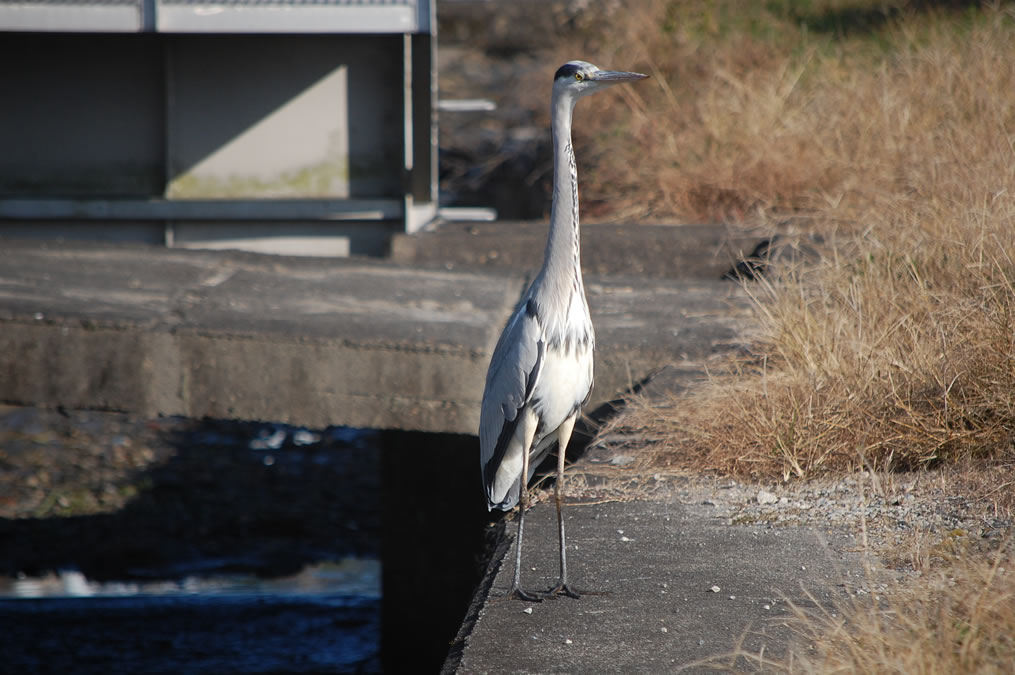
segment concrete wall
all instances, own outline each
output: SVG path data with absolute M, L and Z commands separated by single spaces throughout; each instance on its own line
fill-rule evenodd
M 166 196 L 173 198 L 313 197 L 381 197 L 401 194 L 402 165 L 401 36 L 203 36 L 175 36 L 168 42 L 168 152 L 169 172 Z
M 3 96 L 0 131 L 0 196 L 46 197 L 55 195 L 73 197 L 105 196 L 110 197 L 162 195 L 165 160 L 163 144 L 163 57 L 160 37 L 132 35 L 92 36 L 65 34 L 43 35 L 11 33 L 0 35 L 0 91 Z
M 393 232 L 410 230 L 432 217 L 436 206 L 431 36 L 427 35 L 278 35 L 0 33 L 0 236 L 141 241 L 185 247 L 235 248 L 296 255 L 385 254 Z

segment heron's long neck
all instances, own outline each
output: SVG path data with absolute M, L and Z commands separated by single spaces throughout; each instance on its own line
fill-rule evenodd
M 576 163 L 571 141 L 571 124 L 573 103 L 569 101 L 559 101 L 554 99 L 551 110 L 552 118 L 551 125 L 554 157 L 553 174 L 553 187 L 549 234 L 542 271 L 543 281 L 559 298 L 565 298 L 575 291 L 584 294 L 581 274 L 578 188 Z

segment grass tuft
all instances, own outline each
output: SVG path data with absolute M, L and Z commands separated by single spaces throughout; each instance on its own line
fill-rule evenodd
M 683 398 L 662 407 L 637 406 L 621 423 L 668 439 L 663 445 L 682 454 L 682 459 L 659 457 L 660 462 L 693 461 L 706 468 L 786 479 L 859 468 L 913 469 L 957 462 L 1015 464 L 1015 87 L 1015 10 L 1007 7 L 934 8 L 930 2 L 887 10 L 873 20 L 882 2 L 769 3 L 740 16 L 729 3 L 711 2 L 713 18 L 691 12 L 688 2 L 648 2 L 612 20 L 611 31 L 596 35 L 605 62 L 648 71 L 655 77 L 640 87 L 624 88 L 590 124 L 598 149 L 585 193 L 602 196 L 614 217 L 653 216 L 757 223 L 789 233 L 816 232 L 827 242 L 816 261 L 784 265 L 779 277 L 752 286 L 761 333 L 752 357 L 733 364 L 690 404 Z M 853 28 L 812 32 L 807 28 L 834 14 Z M 607 132 L 627 124 L 624 134 Z
M 1015 594 L 1011 580 L 1013 559 L 1001 550 L 990 560 L 975 559 L 958 562 L 921 583 L 885 597 L 873 597 L 853 601 L 836 612 L 795 609 L 797 630 L 804 647 L 781 662 L 766 664 L 770 670 L 788 672 L 911 673 L 1009 673 L 1015 649 Z

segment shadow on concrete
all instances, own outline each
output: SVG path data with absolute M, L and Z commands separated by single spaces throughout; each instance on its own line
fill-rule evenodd
M 382 618 L 382 650 L 385 672 L 437 672 L 443 662 L 504 530 L 501 512 L 487 512 L 480 478 L 478 437 L 452 434 L 424 434 L 392 431 L 383 433 L 384 536 L 383 575 L 385 611 Z
M 169 88 L 178 101 L 170 101 L 170 128 L 176 138 L 168 157 L 169 183 L 279 112 L 325 78 L 342 69 L 347 69 L 346 91 L 341 93 L 342 101 L 357 100 L 344 111 L 348 116 L 348 184 L 350 197 L 385 197 L 400 190 L 401 136 L 384 131 L 401 123 L 401 108 L 390 92 L 391 83 L 401 81 L 401 36 L 343 36 L 340 41 L 329 35 L 274 36 L 250 35 L 185 35 L 166 40 Z M 327 121 L 302 119 L 306 124 L 323 124 Z

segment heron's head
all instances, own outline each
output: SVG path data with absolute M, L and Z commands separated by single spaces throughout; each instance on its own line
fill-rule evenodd
M 553 90 L 555 96 L 568 95 L 574 102 L 579 98 L 596 92 L 615 84 L 645 79 L 647 75 L 631 72 L 613 71 L 603 70 L 593 64 L 575 59 L 563 65 L 555 72 Z

